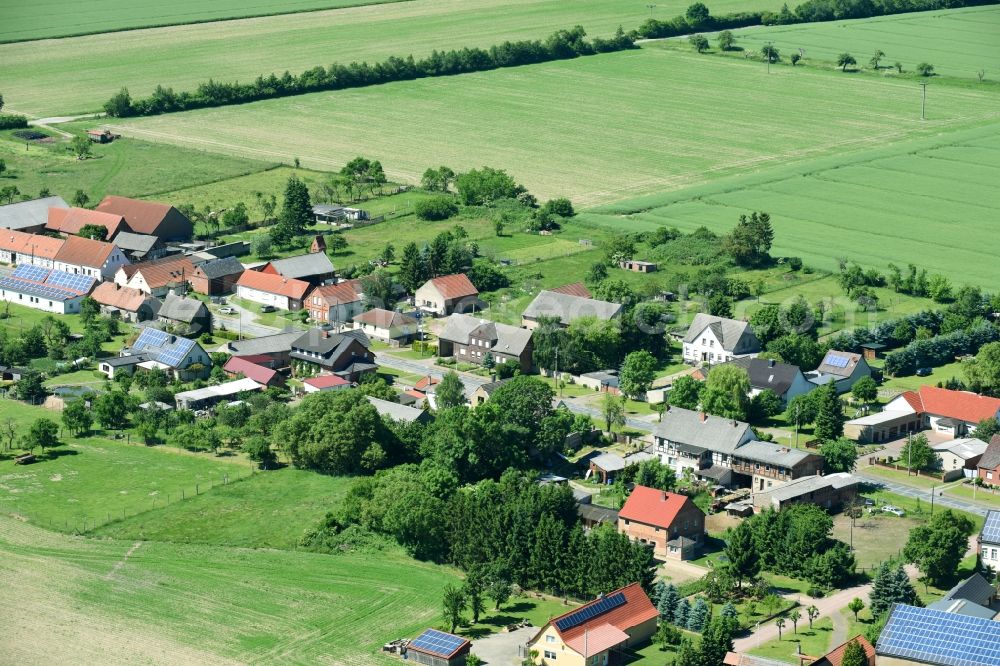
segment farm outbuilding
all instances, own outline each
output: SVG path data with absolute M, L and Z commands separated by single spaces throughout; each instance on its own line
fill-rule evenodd
M 468 639 L 434 629 L 427 629 L 407 645 L 405 655 L 406 659 L 415 663 L 430 666 L 464 666 L 472 644 Z

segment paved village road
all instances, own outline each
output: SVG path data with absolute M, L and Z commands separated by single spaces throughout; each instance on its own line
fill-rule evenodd
M 931 490 L 924 488 L 918 488 L 887 480 L 878 476 L 867 474 L 862 470 L 857 470 L 855 474 L 870 483 L 881 486 L 894 493 L 908 497 L 921 500 L 930 504 L 931 498 Z M 934 500 L 935 506 L 965 511 L 977 515 L 986 516 L 989 510 L 990 505 L 944 495 L 935 495 Z

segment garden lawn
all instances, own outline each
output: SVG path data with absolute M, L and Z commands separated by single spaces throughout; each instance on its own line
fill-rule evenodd
M 813 623 L 813 629 L 809 628 L 808 620 L 803 617 L 799 622 L 798 632 L 794 634 L 792 622 L 787 619 L 781 639 L 774 639 L 756 648 L 750 650 L 750 654 L 777 660 L 793 664 L 799 664 L 800 660 L 796 657 L 799 647 L 802 654 L 819 657 L 826 653 L 833 630 L 832 621 L 829 617 L 820 618 Z
M 432 78 L 115 122 L 111 126 L 127 135 L 260 159 L 290 161 L 296 156 L 309 168 L 336 169 L 359 152 L 381 161 L 390 180 L 416 183 L 427 166 L 444 163 L 459 171 L 488 164 L 508 170 L 540 198 L 565 195 L 581 206 L 704 183 L 721 177 L 836 153 L 839 165 L 852 152 L 917 136 L 939 136 L 959 127 L 1000 118 L 996 93 L 944 85 L 935 88 L 935 103 L 924 122 L 914 112 L 914 84 L 870 76 L 844 77 L 830 71 L 785 67 L 767 74 L 760 64 L 653 45 L 632 51 L 449 77 Z M 844 200 L 855 202 L 854 192 L 869 189 L 868 197 L 884 203 L 882 194 L 871 195 L 871 178 L 836 185 Z M 1000 152 L 987 147 L 958 154 L 967 161 L 1000 160 Z M 964 191 L 977 191 L 978 175 L 950 194 L 957 206 Z M 732 226 L 737 216 L 717 208 L 715 225 Z M 760 113 L 761 97 L 782 113 Z M 805 199 L 813 212 L 818 197 Z M 594 103 L 594 90 L 600 90 L 601 103 Z M 957 182 L 960 167 L 951 171 Z M 656 225 L 634 225 L 636 230 Z
M 22 194 L 34 197 L 44 188 L 71 203 L 76 190 L 83 190 L 89 197 L 89 205 L 94 206 L 107 194 L 162 200 L 156 194 L 185 187 L 222 180 L 267 169 L 269 165 L 258 161 L 130 139 L 125 139 L 102 145 L 92 144 L 92 158 L 79 160 L 69 152 L 67 142 L 61 138 L 53 144 L 32 143 L 26 151 L 25 142 L 6 131 L 0 133 L 0 158 L 6 163 L 6 170 L 0 177 L 0 187 L 15 186 Z M 75 123 L 68 128 L 80 132 L 96 123 Z
M 328 512 L 338 507 L 350 484 L 350 479 L 326 476 L 308 471 L 286 468 L 273 471 L 261 472 L 246 480 L 215 488 L 199 496 L 98 528 L 93 534 L 120 539 L 134 539 L 262 548 L 295 549 L 305 531 L 316 526 Z
M 921 524 L 922 520 L 908 516 L 901 518 L 888 514 L 879 513 L 871 514 L 865 512 L 861 517 L 856 519 L 852 537 L 851 519 L 843 514 L 838 514 L 834 519 L 833 538 L 848 544 L 852 544 L 859 569 L 870 572 L 882 562 L 896 557 L 900 548 L 905 544 L 911 529 Z
M 330 555 L 278 550 L 259 550 L 161 542 L 79 539 L 48 532 L 6 517 L 0 517 L 0 607 L 7 621 L 0 645 L 11 664 L 37 662 L 38 645 L 45 645 L 47 662 L 121 664 L 142 662 L 166 664 L 311 663 L 391 664 L 391 660 L 378 653 L 384 641 L 412 636 L 429 626 L 441 627 L 439 600 L 445 583 L 458 583 L 458 576 L 450 569 L 415 561 L 396 549 Z
M 939 11 L 921 12 L 854 20 L 763 27 L 734 31 L 738 45 L 748 50 L 757 51 L 769 40 L 785 57 L 801 49 L 805 51 L 804 63 L 827 61 L 833 67 L 840 53 L 850 52 L 861 67 L 870 68 L 869 60 L 877 49 L 886 53 L 879 66 L 894 74 L 894 62 L 902 62 L 905 72 L 912 72 L 921 61 L 933 64 L 938 74 L 978 80 L 977 71 L 987 69 L 988 79 L 997 80 L 996 64 L 1000 58 L 1000 40 L 995 39 L 1000 30 L 1000 7 L 986 6 Z
M 11 110 L 46 116 L 97 110 L 124 85 L 136 96 L 147 96 L 159 84 L 181 90 L 209 81 L 250 81 L 259 75 L 295 73 L 337 62 L 381 61 L 390 56 L 425 56 L 436 50 L 478 46 L 486 48 L 509 39 L 543 39 L 554 31 L 580 25 L 593 35 L 610 36 L 620 25 L 630 31 L 651 15 L 645 4 L 613 0 L 416 0 L 409 2 L 291 15 L 64 39 L 41 46 L 32 43 L 0 45 L 0 62 L 5 63 L 4 95 Z M 186 0 L 156 7 L 159 24 L 193 13 L 230 15 L 258 13 L 307 6 L 362 4 L 353 0 L 281 0 L 277 3 L 240 3 L 236 0 L 208 3 Z M 75 5 L 62 16 L 47 3 L 44 14 L 24 0 L 11 0 L 20 19 L 14 26 L 5 21 L 0 31 L 8 30 L 7 39 L 47 33 L 66 34 L 68 25 L 81 20 L 81 7 Z M 136 15 L 149 24 L 151 0 L 130 4 L 122 0 L 103 0 L 83 9 L 83 17 L 97 15 L 106 28 L 135 22 Z M 686 0 L 658 1 L 651 14 L 662 20 L 682 13 L 690 3 Z M 744 0 L 712 0 L 706 4 L 717 14 L 748 9 Z M 780 0 L 754 0 L 754 9 L 780 9 Z M 118 8 L 110 15 L 103 10 L 112 5 Z M 68 0 L 54 0 L 59 5 L 70 6 Z M 326 130 L 335 133 L 341 130 L 328 126 Z M 117 18 L 122 9 L 126 20 Z
M 910 390 L 915 392 L 922 385 L 935 386 L 940 382 L 955 378 L 964 381 L 966 376 L 961 362 L 956 362 L 932 368 L 932 373 L 927 376 L 912 375 L 887 378 L 880 388 L 880 392 L 892 391 L 898 393 Z

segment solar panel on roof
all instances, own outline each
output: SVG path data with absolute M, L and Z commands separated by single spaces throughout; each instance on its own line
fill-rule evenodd
M 619 592 L 605 597 L 562 618 L 556 620 L 555 625 L 560 631 L 564 631 L 584 623 L 592 618 L 619 607 L 624 604 L 626 600 L 624 594 Z
M 982 535 L 983 539 L 994 543 L 1000 542 L 1000 511 L 990 511 L 988 515 L 982 531 Z
M 828 365 L 839 368 L 846 368 L 850 360 L 848 357 L 837 355 L 832 353 L 827 356 L 826 363 Z
M 1000 624 L 986 619 L 903 605 L 896 605 L 893 610 L 889 620 L 877 643 L 878 653 L 943 666 L 1000 666 Z
M 446 658 L 451 655 L 466 642 L 466 639 L 433 629 L 428 629 L 409 643 L 409 647 L 418 649 Z
M 169 340 L 169 334 L 154 328 L 145 328 L 133 344 L 134 349 L 140 351 L 148 347 L 161 347 Z
M 44 281 L 49 272 L 49 269 L 28 264 L 23 264 L 16 267 L 11 277 L 40 282 Z
M 95 279 L 87 275 L 73 274 L 61 271 L 51 271 L 46 280 L 46 284 L 69 289 L 81 293 L 89 292 L 95 281 Z
M 36 282 L 9 277 L 0 279 L 0 288 L 16 292 L 49 300 L 57 300 L 61 301 L 77 297 L 78 293 L 63 289 L 49 286 Z

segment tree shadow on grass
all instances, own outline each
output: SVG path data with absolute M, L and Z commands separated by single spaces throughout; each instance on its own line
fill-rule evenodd
M 50 460 L 54 460 L 66 456 L 74 456 L 79 455 L 80 451 L 70 448 L 57 448 L 48 450 L 45 455 L 45 459 Z

